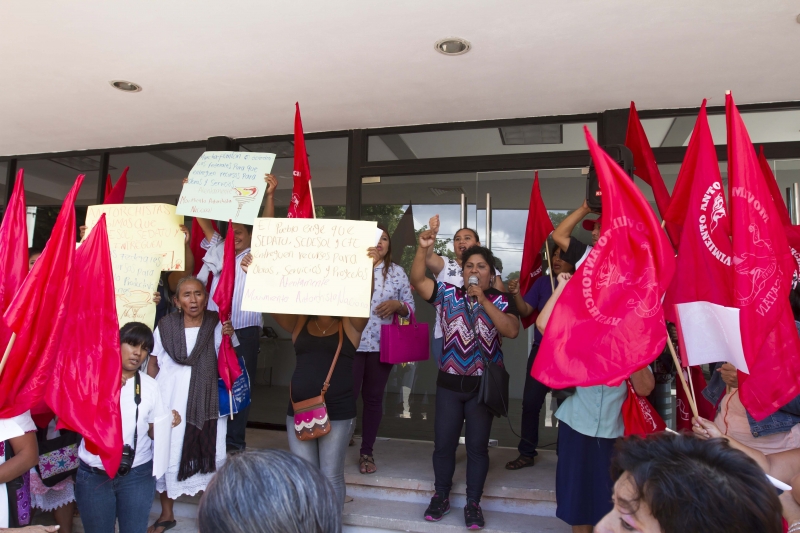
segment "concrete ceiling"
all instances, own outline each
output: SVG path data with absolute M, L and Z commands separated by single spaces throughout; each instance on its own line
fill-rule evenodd
M 290 133 L 295 101 L 301 102 L 306 132 L 314 131 L 591 112 L 624 107 L 634 99 L 639 109 L 697 106 L 704 96 L 720 106 L 725 89 L 732 89 L 739 104 L 800 99 L 800 60 L 795 53 L 800 42 L 799 5 L 791 0 L 707 0 L 703 2 L 667 2 L 651 0 L 495 0 L 373 2 L 365 0 L 331 2 L 249 1 L 222 3 L 205 0 L 158 2 L 113 2 L 90 0 L 75 2 L 6 0 L 0 4 L 0 155 L 7 155 L 136 145 L 203 139 L 213 135 L 250 136 Z M 474 48 L 464 56 L 446 57 L 433 51 L 434 41 L 451 35 L 468 39 Z M 109 87 L 113 78 L 141 83 L 143 92 L 127 95 Z

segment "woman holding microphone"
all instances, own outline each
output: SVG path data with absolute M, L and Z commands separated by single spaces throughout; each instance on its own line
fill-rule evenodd
M 463 266 L 461 287 L 426 277 L 426 258 L 435 241 L 435 232 L 428 230 L 420 234 L 419 245 L 411 270 L 411 282 L 418 293 L 436 308 L 437 315 L 441 316 L 443 343 L 442 355 L 437 358 L 438 372 L 435 414 L 435 447 L 433 458 L 436 491 L 424 515 L 426 520 L 437 521 L 450 511 L 449 497 L 455 465 L 455 454 L 463 426 L 466 420 L 467 480 L 467 504 L 464 509 L 465 523 L 469 529 L 481 529 L 485 523 L 479 503 L 489 466 L 488 443 L 494 415 L 478 400 L 478 392 L 485 359 L 502 366 L 501 336 L 515 338 L 519 332 L 518 312 L 511 296 L 492 287 L 496 281 L 495 258 L 490 250 L 476 245 L 465 249 L 462 254 Z

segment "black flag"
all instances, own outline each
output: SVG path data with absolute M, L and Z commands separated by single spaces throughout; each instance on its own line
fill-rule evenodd
M 393 254 L 393 261 L 399 262 L 406 246 L 414 246 L 416 239 L 414 228 L 413 211 L 410 203 L 407 209 L 401 218 L 391 238 Z

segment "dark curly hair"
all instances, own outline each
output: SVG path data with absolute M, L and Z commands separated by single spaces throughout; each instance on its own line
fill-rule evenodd
M 632 437 L 618 442 L 611 467 L 612 479 L 617 480 L 626 472 L 632 477 L 638 497 L 631 501 L 616 500 L 617 505 L 635 514 L 641 500 L 645 502 L 664 533 L 702 532 L 707 533 L 782 533 L 782 507 L 775 490 L 760 467 L 743 453 L 730 447 L 727 441 L 720 439 L 705 441 L 690 435 L 659 433 L 644 438 Z
M 465 250 L 462 255 L 462 264 L 467 262 L 466 261 L 471 257 L 475 255 L 480 255 L 486 262 L 489 265 L 491 274 L 494 275 L 496 268 L 496 260 L 491 250 L 485 247 L 478 245 L 473 245 Z

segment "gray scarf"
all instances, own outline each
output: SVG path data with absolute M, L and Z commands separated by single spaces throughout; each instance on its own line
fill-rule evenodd
M 169 355 L 178 364 L 192 367 L 186 415 L 186 422 L 201 429 L 205 421 L 219 418 L 218 376 L 217 359 L 214 334 L 215 328 L 219 321 L 218 313 L 211 311 L 205 311 L 196 342 L 191 354 L 187 353 L 184 319 L 183 313 L 173 313 L 162 318 L 159 323 L 159 327 L 162 344 Z
M 187 353 L 184 318 L 183 313 L 172 313 L 162 318 L 158 325 L 163 348 L 176 363 L 192 367 L 186 413 L 186 428 L 178 477 L 179 482 L 199 472 L 206 473 L 216 471 L 216 428 L 219 415 L 218 370 L 214 332 L 219 320 L 218 312 L 205 311 L 196 342 L 191 354 Z

